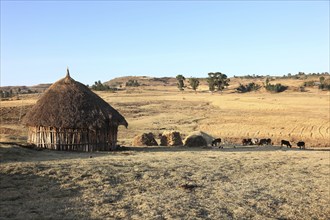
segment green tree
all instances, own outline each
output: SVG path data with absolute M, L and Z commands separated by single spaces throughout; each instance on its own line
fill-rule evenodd
M 192 78 L 194 77 L 190 78 L 189 79 L 189 83 L 193 90 L 196 92 L 197 89 L 199 85 L 199 80 L 196 78 Z
M 210 72 L 212 73 L 208 73 L 209 77 L 209 78 L 213 79 L 214 85 L 217 89 L 217 91 L 221 91 L 226 87 L 229 85 L 229 81 L 230 81 L 227 76 L 227 75 L 220 72 L 214 72 L 216 73 Z M 210 89 L 210 83 L 212 83 L 212 80 L 208 80 L 210 81 L 209 86 Z
M 213 78 L 209 76 L 209 78 L 207 78 L 207 82 L 209 87 L 209 91 L 211 91 L 213 93 L 215 90 L 215 85 L 214 78 Z
M 136 80 L 130 79 L 127 83 L 126 81 L 126 86 L 129 87 L 136 87 L 140 86 L 139 82 Z
M 180 91 L 183 91 L 185 86 L 184 83 L 185 77 L 182 75 L 177 75 L 176 78 L 178 82 L 177 85 Z
M 325 77 L 323 76 L 322 75 L 319 79 L 321 84 L 323 84 L 325 80 Z
M 94 90 L 99 91 L 111 90 L 111 89 L 108 85 L 104 85 L 99 79 L 99 81 L 95 81 L 94 85 L 91 86 L 93 87 L 90 87 Z

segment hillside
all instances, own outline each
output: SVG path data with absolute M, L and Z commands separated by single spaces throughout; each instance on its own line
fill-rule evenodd
M 9 142 L 24 143 L 27 138 L 27 128 L 21 124 L 21 119 L 39 98 L 40 94 L 22 94 L 19 99 L 1 101 L 0 112 L 0 141 L 5 143 L 0 143 L 0 219 L 256 219 L 329 219 L 329 173 L 330 153 L 329 92 L 320 90 L 315 87 L 306 87 L 307 92 L 294 91 L 306 81 L 318 81 L 318 76 L 305 79 L 275 79 L 270 83 L 282 83 L 290 87 L 287 91 L 280 93 L 270 93 L 263 90 L 240 94 L 234 90 L 240 83 L 245 84 L 252 82 L 262 84 L 264 79 L 253 79 L 231 78 L 230 86 L 222 93 L 209 93 L 204 79 L 196 93 L 187 87 L 183 92 L 178 90 L 175 78 L 162 80 L 146 77 L 136 78 L 124 77 L 111 80 L 111 82 L 124 82 L 129 79 L 142 80 L 146 86 L 126 88 L 113 92 L 105 91 L 95 91 L 98 95 L 120 112 L 128 122 L 128 129 L 120 125 L 118 135 L 118 144 L 124 146 L 121 151 L 109 152 L 70 152 L 26 149 Z M 184 138 L 193 131 L 202 131 L 213 137 L 221 138 L 223 149 L 216 147 L 139 147 L 131 144 L 136 135 L 147 132 L 153 132 L 159 144 L 158 134 L 169 130 L 179 131 Z M 242 138 L 271 138 L 274 146 L 242 146 Z M 281 147 L 281 139 L 292 142 L 293 148 Z M 307 149 L 301 150 L 295 145 L 299 141 L 305 141 Z
M 119 85 L 125 86 L 126 82 L 127 82 L 130 80 L 137 80 L 141 86 L 176 86 L 177 81 L 176 80 L 175 78 L 171 77 L 158 77 L 138 76 L 123 76 L 125 77 L 120 77 L 104 82 L 104 84 L 108 85 L 111 87 L 116 87 L 121 86 Z
M 118 88 L 120 87 L 125 88 L 126 83 L 130 80 L 136 80 L 141 86 L 154 87 L 164 86 L 176 88 L 177 86 L 177 82 L 176 78 L 172 77 L 161 77 L 135 76 L 127 76 L 123 77 L 118 77 L 103 83 L 112 87 Z M 305 82 L 319 82 L 320 75 L 305 75 L 300 77 L 296 76 L 291 78 L 275 77 L 270 76 L 270 83 L 275 84 L 279 83 L 283 85 L 288 86 L 287 92 L 292 91 L 300 91 L 300 87 L 302 87 Z M 231 77 L 229 85 L 226 89 L 227 92 L 236 92 L 236 88 L 241 84 L 245 85 L 246 84 L 253 82 L 261 86 L 265 85 L 266 78 L 269 76 L 261 76 L 256 78 L 236 77 Z M 200 84 L 198 91 L 208 91 L 208 87 L 207 78 L 199 78 Z M 311 91 L 317 90 L 317 86 L 305 87 L 305 91 Z M 184 82 L 186 90 L 190 88 L 189 83 L 189 77 Z M 326 80 L 330 80 L 330 76 L 325 75 Z M 259 92 L 265 91 L 263 88 Z
M 23 93 L 29 93 L 29 91 L 34 93 L 36 92 L 41 93 L 39 92 L 43 92 L 53 84 L 47 83 L 43 83 L 45 84 L 40 84 L 32 86 L 24 86 L 26 85 L 20 86 L 4 86 L 0 87 L 0 90 L 3 91 L 8 91 L 12 90 L 15 93 L 20 90 L 22 94 Z

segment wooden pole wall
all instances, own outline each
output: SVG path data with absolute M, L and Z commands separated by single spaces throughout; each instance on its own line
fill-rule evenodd
M 94 131 L 87 129 L 69 129 L 37 126 L 35 127 L 29 127 L 28 138 L 28 142 L 34 144 L 38 147 L 56 150 L 73 151 L 108 151 L 116 149 L 117 139 L 118 125 L 111 125 L 106 129 L 99 129 Z

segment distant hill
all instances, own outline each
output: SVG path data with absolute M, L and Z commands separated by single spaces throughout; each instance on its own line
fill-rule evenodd
M 139 76 L 125 76 L 123 77 L 119 77 L 103 83 L 112 87 L 119 87 L 120 85 L 125 86 L 126 82 L 127 82 L 130 80 L 137 80 L 140 85 L 145 86 L 175 86 L 177 85 L 177 81 L 176 78 L 172 77 L 162 77 L 156 78 L 158 77 Z
M 21 93 L 28 93 L 29 91 L 32 92 L 43 92 L 47 89 L 53 84 L 49 83 L 46 83 L 48 84 L 40 84 L 32 86 L 6 86 L 0 87 L 0 90 L 4 91 L 8 91 L 8 93 L 11 89 L 13 92 L 17 92 L 20 88 Z

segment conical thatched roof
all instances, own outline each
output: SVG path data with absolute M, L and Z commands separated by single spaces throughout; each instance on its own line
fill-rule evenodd
M 128 123 L 122 115 L 101 98 L 90 90 L 90 89 L 81 83 L 76 81 L 70 77 L 69 71 L 67 71 L 67 76 L 64 78 L 56 82 L 50 87 L 48 89 L 27 114 L 22 122 L 29 126 L 37 126 L 61 128 L 86 128 L 94 130 L 98 129 L 107 128 L 110 124 L 115 125 L 123 125 L 127 127 Z

